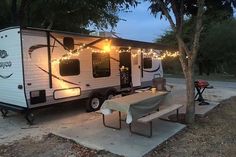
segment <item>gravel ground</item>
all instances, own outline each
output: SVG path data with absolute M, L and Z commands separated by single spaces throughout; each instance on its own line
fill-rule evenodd
M 210 112 L 207 117 L 201 118 L 196 118 L 196 123 L 187 127 L 186 129 L 175 136 L 147 155 L 149 157 L 156 157 L 154 156 L 163 157 L 190 157 L 188 156 L 197 157 L 236 157 L 236 96 L 221 102 L 219 106 Z
M 201 118 L 196 118 L 196 123 L 189 126 L 183 131 L 173 137 L 160 146 L 145 156 L 148 157 L 153 157 L 157 156 L 164 157 L 187 157 L 191 156 L 198 157 L 204 156 L 209 157 L 234 157 L 236 153 L 236 97 L 233 97 L 224 101 L 216 108 L 209 113 L 207 117 Z M 68 140 L 50 134 L 40 139 L 36 139 L 31 137 L 27 137 L 10 143 L 6 145 L 0 145 L 0 157 L 32 157 L 30 156 L 39 157 L 47 157 L 45 156 L 54 157 L 116 157 L 118 156 L 108 152 L 92 150 L 79 145 L 72 141 Z
M 52 134 L 49 134 L 49 135 L 42 137 L 42 139 L 35 140 L 30 137 L 26 137 L 20 140 L 16 141 L 11 144 L 7 145 L 1 145 L 0 148 L 0 157 L 96 157 L 115 157 L 117 156 L 108 152 L 92 150 L 90 149 L 77 144 L 75 142 L 56 136 Z

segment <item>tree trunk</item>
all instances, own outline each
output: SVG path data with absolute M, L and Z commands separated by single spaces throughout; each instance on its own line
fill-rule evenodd
M 171 27 L 176 34 L 176 38 L 178 43 L 179 52 L 180 56 L 179 57 L 183 71 L 184 74 L 186 79 L 187 102 L 186 115 L 185 119 L 187 123 L 193 123 L 195 118 L 195 102 L 194 97 L 195 97 L 194 76 L 194 65 L 197 55 L 199 47 L 199 42 L 200 36 L 202 29 L 202 19 L 204 11 L 204 4 L 205 0 L 197 0 L 197 4 L 198 8 L 196 19 L 196 25 L 195 32 L 193 36 L 193 42 L 191 46 L 191 48 L 189 48 L 188 44 L 183 40 L 182 33 L 183 28 L 184 12 L 184 5 L 183 0 L 179 1 L 171 1 L 171 7 L 174 14 L 175 20 L 176 18 L 176 24 L 173 20 L 169 10 L 168 5 L 166 5 L 165 1 L 161 0 L 157 1 L 160 6 L 162 13 L 165 15 L 169 22 Z M 178 10 L 177 3 L 181 3 L 179 4 L 180 6 Z
M 199 75 L 202 76 L 203 74 L 203 65 L 202 61 L 199 61 L 198 65 L 199 69 Z
M 195 118 L 195 95 L 194 78 L 194 63 L 191 59 L 187 57 L 187 58 L 183 56 L 184 52 L 183 47 L 182 49 L 182 44 L 179 43 L 179 51 L 183 53 L 180 53 L 183 55 L 179 57 L 184 74 L 186 83 L 186 96 L 187 100 L 186 105 L 186 113 L 185 122 L 189 124 L 194 122 Z
M 186 92 L 187 100 L 186 113 L 185 122 L 189 124 L 194 122 L 195 118 L 195 99 L 194 101 L 195 94 L 194 79 L 194 75 L 193 70 L 194 72 L 193 66 L 189 66 L 187 69 L 186 78 L 186 90 L 187 94 Z

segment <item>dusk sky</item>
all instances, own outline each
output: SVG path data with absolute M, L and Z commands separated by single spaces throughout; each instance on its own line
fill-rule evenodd
M 168 22 L 164 17 L 161 21 L 159 15 L 155 18 L 154 16 L 150 14 L 150 10 L 148 10 L 149 4 L 150 6 L 149 2 L 143 2 L 140 4 L 135 8 L 131 8 L 130 11 L 132 12 L 124 13 L 120 13 L 120 18 L 127 20 L 125 21 L 120 21 L 117 26 L 114 30 L 117 34 L 119 37 L 124 38 L 138 40 L 143 41 L 147 41 L 152 42 L 163 34 L 166 30 L 170 29 L 170 27 Z M 234 17 L 236 17 L 236 11 L 234 11 Z
M 148 2 L 142 3 L 144 2 L 140 3 L 137 7 L 133 9 L 134 8 L 129 9 L 133 12 L 125 13 L 120 13 L 120 18 L 127 20 L 125 21 L 120 21 L 114 31 L 118 34 L 117 35 L 123 38 L 145 41 L 153 42 L 154 40 L 165 32 L 165 30 L 169 29 L 169 23 L 163 18 L 161 21 L 159 17 L 155 18 L 154 16 L 150 14 L 150 10 L 148 10 L 149 4 Z

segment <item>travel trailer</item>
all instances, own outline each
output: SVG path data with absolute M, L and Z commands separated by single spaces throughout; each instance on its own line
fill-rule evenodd
M 153 58 L 163 50 L 169 50 L 165 46 L 152 43 L 123 39 L 119 38 L 94 36 L 73 33 L 31 28 L 12 27 L 0 30 L 0 107 L 3 116 L 6 116 L 8 109 L 26 112 L 26 118 L 31 124 L 33 120 L 33 114 L 30 112 L 34 109 L 54 104 L 81 99 L 87 98 L 88 102 L 86 106 L 88 111 L 93 111 L 98 110 L 105 99 L 109 99 L 116 94 L 128 91 L 134 88 L 140 88 L 150 86 L 154 77 L 162 77 L 163 73 L 161 61 Z

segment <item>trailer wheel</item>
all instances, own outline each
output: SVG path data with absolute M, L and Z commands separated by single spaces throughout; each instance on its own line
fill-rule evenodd
M 27 113 L 26 113 L 25 117 L 29 125 L 33 125 L 35 118 L 34 119 L 34 114 L 30 112 L 29 112 Z
M 2 117 L 4 118 L 7 117 L 7 116 L 9 112 L 9 111 L 3 108 L 1 108 Z
M 110 100 L 111 99 L 116 95 L 115 92 L 116 91 L 109 91 L 106 95 L 106 100 Z
M 97 94 L 93 94 L 89 99 L 86 105 L 86 111 L 89 112 L 95 111 L 99 110 L 103 102 L 103 99 L 101 95 Z

